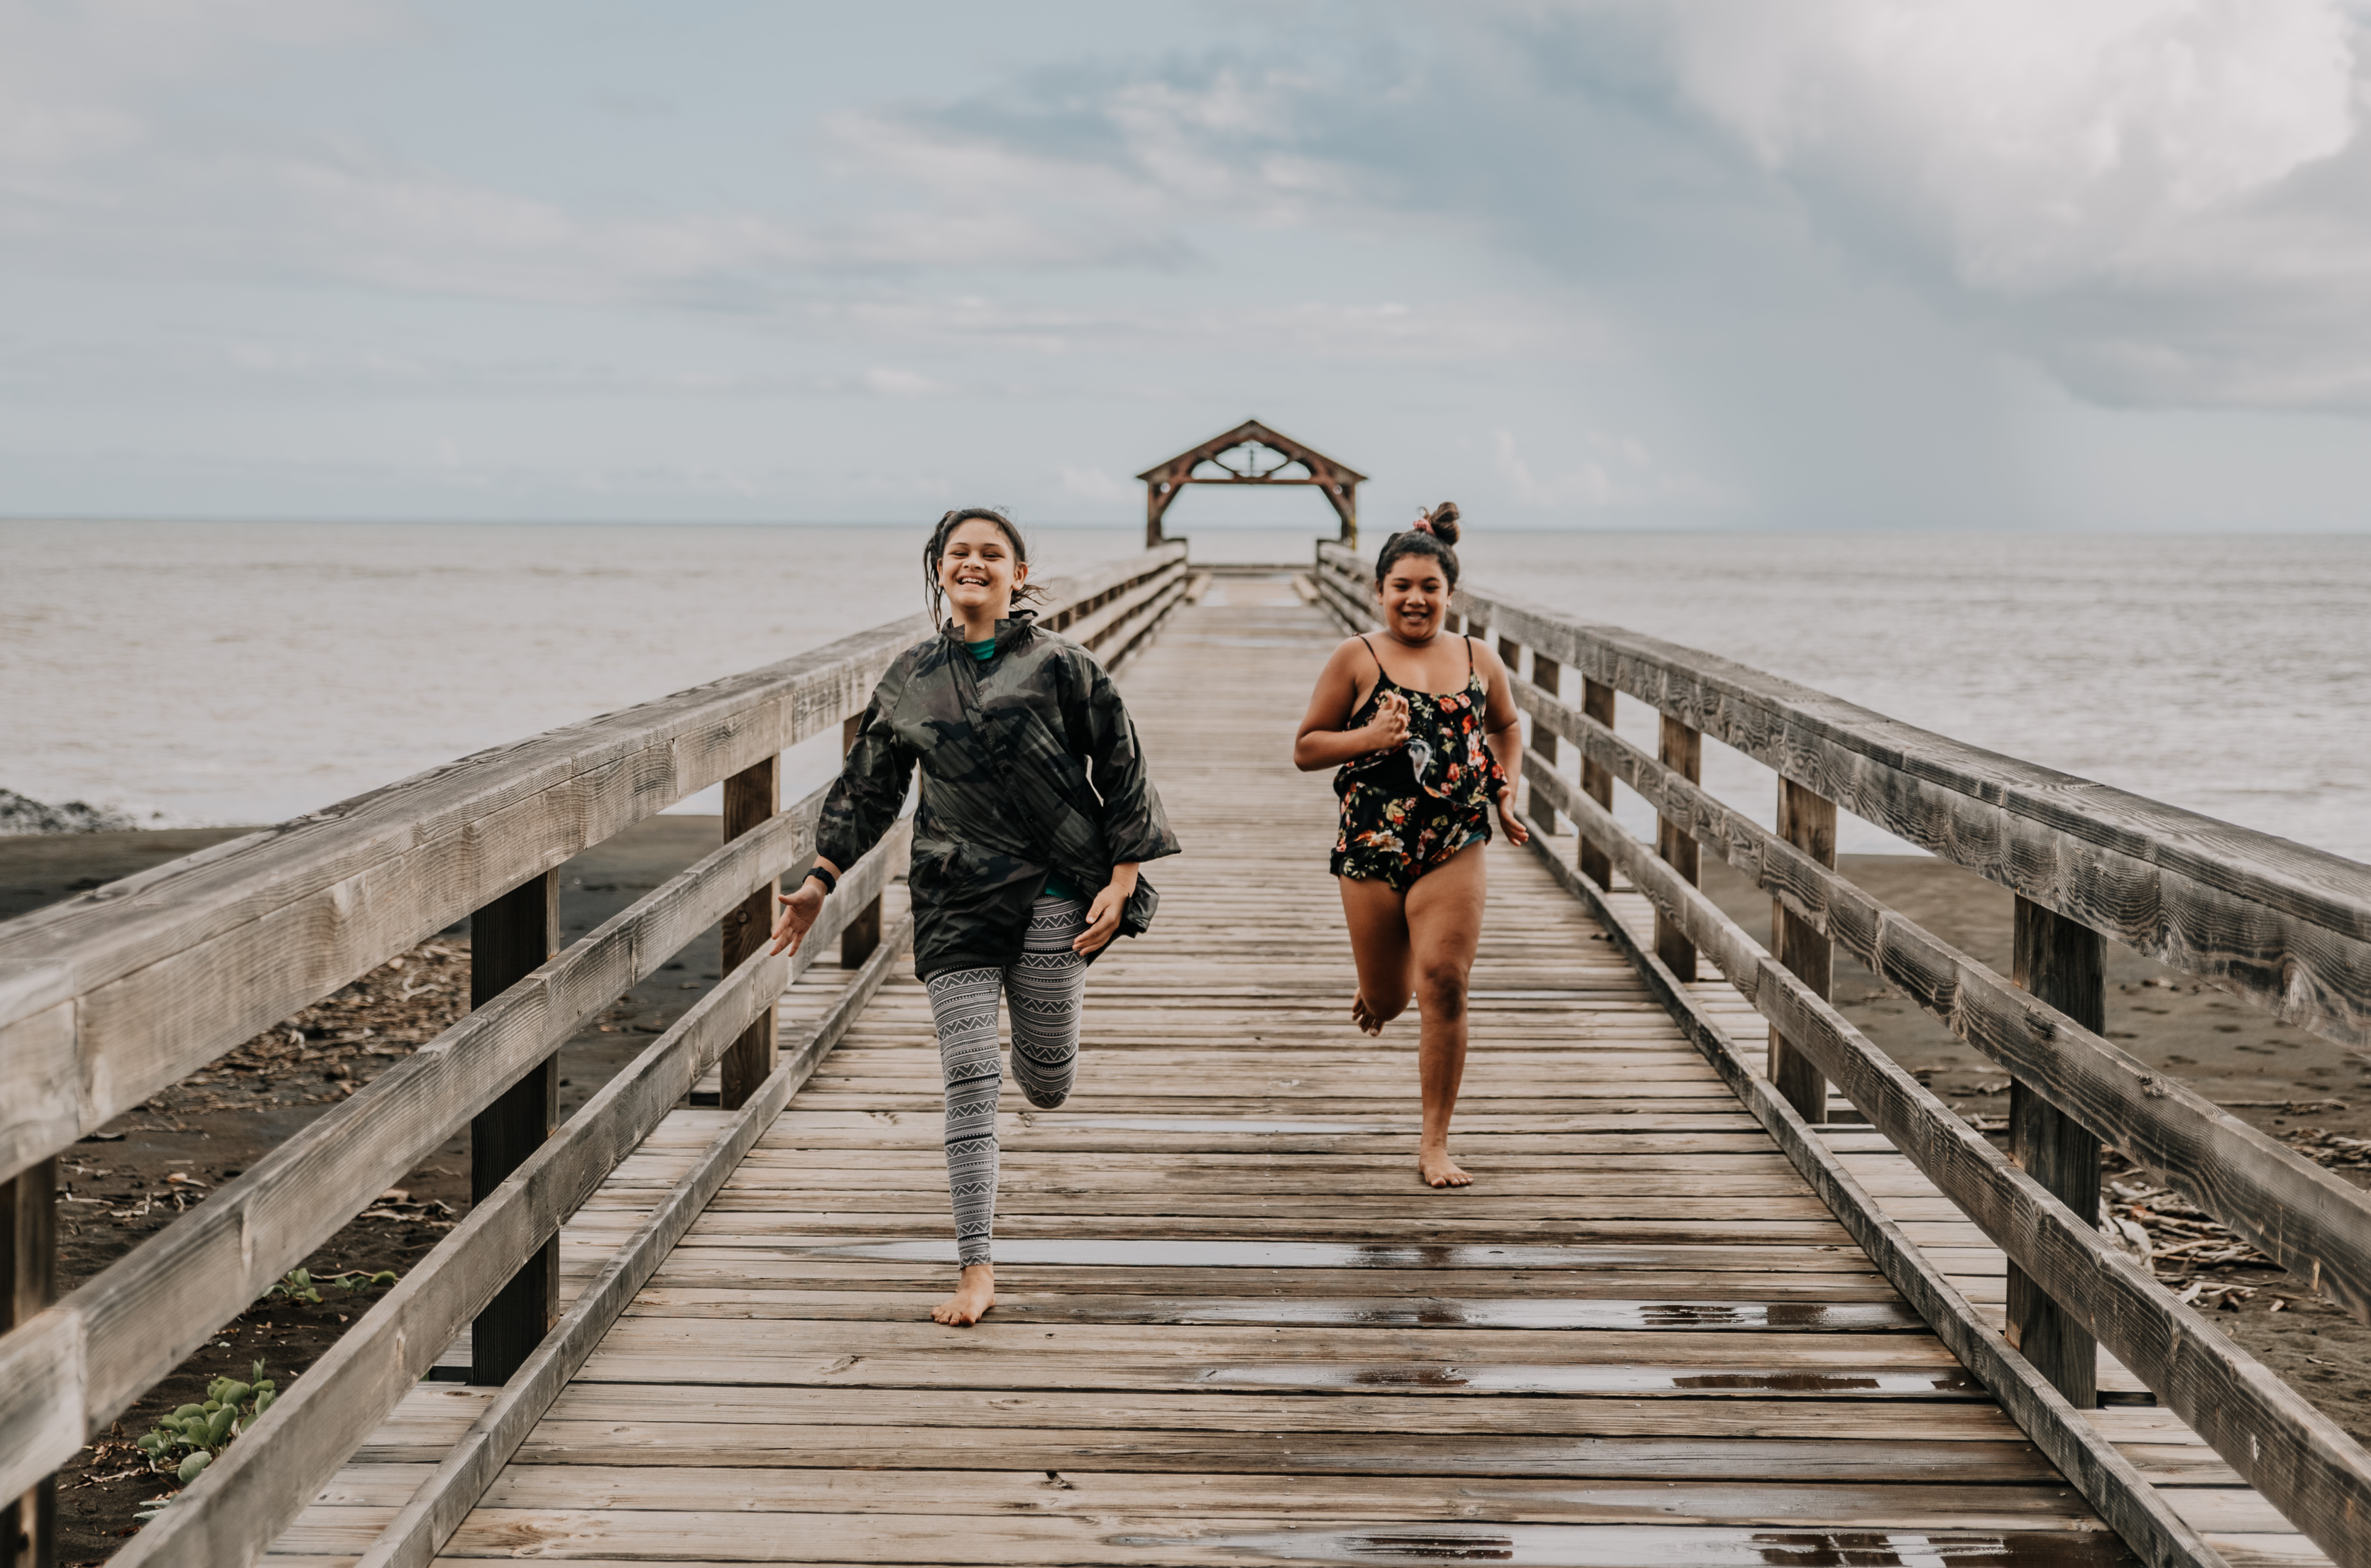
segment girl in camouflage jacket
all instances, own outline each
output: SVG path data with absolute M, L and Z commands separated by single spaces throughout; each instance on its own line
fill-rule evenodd
M 943 517 L 924 551 L 934 618 L 942 599 L 954 613 L 938 633 L 900 655 L 876 688 L 822 813 L 815 872 L 782 903 L 774 947 L 795 950 L 841 872 L 875 845 L 896 820 L 915 767 L 922 770 L 909 872 L 916 970 L 931 999 L 946 1090 L 945 1144 L 962 1275 L 957 1293 L 932 1311 L 941 1323 L 973 1323 L 994 1303 L 990 1242 L 999 1154 L 994 1124 L 1002 1072 L 998 1047 L 998 995 L 1008 994 L 1014 1078 L 1035 1106 L 1059 1106 L 1074 1082 L 1085 968 L 1123 927 L 1140 862 L 1178 852 L 1128 715 L 1111 677 L 1084 648 L 1037 629 L 1013 601 L 1031 596 L 1024 541 L 1000 513 L 970 508 Z

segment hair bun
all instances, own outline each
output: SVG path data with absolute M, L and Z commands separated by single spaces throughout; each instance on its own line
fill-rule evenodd
M 1452 502 L 1444 502 L 1427 514 L 1433 534 L 1445 544 L 1453 546 L 1458 542 L 1461 533 L 1458 524 L 1460 513 L 1458 506 Z

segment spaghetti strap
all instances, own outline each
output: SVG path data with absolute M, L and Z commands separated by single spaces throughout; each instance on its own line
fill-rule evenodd
M 1380 676 L 1388 680 L 1387 674 L 1381 664 L 1379 656 L 1364 634 L 1359 634 L 1357 640 L 1367 648 L 1371 659 L 1375 663 Z
M 1469 663 L 1469 677 L 1473 674 L 1475 669 L 1474 639 L 1471 635 L 1464 635 L 1461 637 L 1467 649 Z

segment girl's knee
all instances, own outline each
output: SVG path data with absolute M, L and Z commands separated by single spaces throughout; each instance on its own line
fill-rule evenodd
M 1048 1110 L 1059 1108 L 1068 1101 L 1071 1088 L 1066 1084 L 1058 1088 L 1036 1086 L 1024 1084 L 1024 1096 L 1033 1107 Z
M 1404 987 L 1395 988 L 1397 994 L 1388 994 L 1382 997 L 1364 997 L 1369 1012 L 1379 1022 L 1390 1022 L 1405 1013 L 1412 999 Z
M 1462 1018 L 1465 1011 L 1468 989 L 1468 976 L 1463 965 L 1450 963 L 1426 965 L 1419 978 L 1418 988 L 1422 1010 L 1428 1019 L 1447 1020 Z

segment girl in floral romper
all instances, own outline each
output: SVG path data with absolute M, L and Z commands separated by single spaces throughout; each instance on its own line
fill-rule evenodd
M 1306 772 L 1336 766 L 1342 824 L 1330 864 L 1339 882 L 1359 976 L 1353 1020 L 1371 1036 L 1417 1000 L 1421 1020 L 1418 1061 L 1423 1109 L 1418 1174 L 1431 1187 L 1465 1186 L 1472 1179 L 1448 1154 L 1447 1136 L 1467 1050 L 1466 993 L 1486 897 L 1483 853 L 1494 814 L 1512 843 L 1526 843 L 1529 832 L 1515 813 L 1509 770 L 1521 742 L 1506 667 L 1486 643 L 1442 630 L 1457 576 L 1457 508 L 1446 502 L 1384 543 L 1375 572 L 1383 631 L 1345 640 L 1322 671 L 1295 744 L 1295 765 Z

